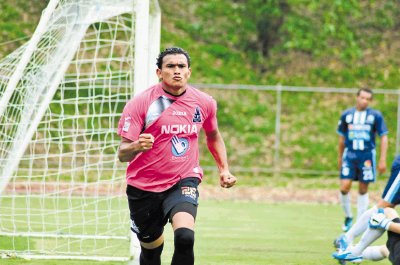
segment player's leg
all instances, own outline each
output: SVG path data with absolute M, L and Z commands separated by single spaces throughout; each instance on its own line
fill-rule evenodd
M 128 200 L 130 212 L 131 224 L 131 229 L 137 236 L 140 242 L 141 248 L 141 253 L 139 258 L 140 262 L 140 265 L 161 265 L 161 254 L 163 250 L 164 242 L 163 231 L 165 223 L 162 207 L 162 196 L 159 194 L 144 191 L 128 185 L 127 190 Z
M 351 252 L 355 255 L 361 255 L 364 250 L 372 243 L 384 234 L 385 230 L 379 229 L 373 229 L 367 228 L 367 229 L 363 235 L 358 243 L 352 249 L 351 247 Z M 384 212 L 386 216 L 390 219 L 394 219 L 398 218 L 398 214 L 397 213 L 394 209 L 390 208 L 385 208 Z
M 174 245 L 175 247 L 171 265 L 187 265 L 194 264 L 194 242 L 195 238 L 194 227 L 195 220 L 193 216 L 186 212 L 178 211 L 172 218 L 172 225 L 174 233 Z
M 368 187 L 369 183 L 367 182 L 359 181 L 359 188 L 358 192 L 359 192 L 357 200 L 357 219 L 360 218 L 363 213 L 368 209 L 369 205 L 369 200 Z
M 187 178 L 180 181 L 178 185 L 173 190 L 164 202 L 164 209 L 165 213 L 170 219 L 174 232 L 174 252 L 171 265 L 190 265 L 194 264 L 194 250 L 195 232 L 194 234 L 195 219 L 197 214 L 198 196 L 198 189 L 199 180 L 196 178 Z
M 348 245 L 349 245 L 353 242 L 355 238 L 362 234 L 368 227 L 368 224 L 369 220 L 373 214 L 377 213 L 377 209 L 379 209 L 375 206 L 366 211 L 358 218 L 357 219 L 353 226 L 349 229 L 349 231 L 345 233 L 345 239 Z
M 382 246 L 371 246 L 366 248 L 362 253 L 363 259 L 366 260 L 379 261 L 389 257 L 389 252 L 388 248 L 384 245 L 380 245 Z
M 369 200 L 368 187 L 370 182 L 375 182 L 376 178 L 376 154 L 375 150 L 372 151 L 361 154 L 360 153 L 359 162 L 357 165 L 357 177 L 359 180 L 359 188 L 358 192 L 359 192 L 357 200 L 357 219 L 368 209 L 369 205 Z
M 164 242 L 164 238 L 162 234 L 160 237 L 153 241 L 147 243 L 147 242 L 140 241 L 141 247 L 141 252 L 139 260 L 140 260 L 140 265 L 160 265 L 161 263 L 161 255 L 163 250 Z
M 351 199 L 350 191 L 352 184 L 352 180 L 350 179 L 346 179 L 342 178 L 340 181 L 340 192 L 339 197 L 342 208 L 345 214 L 345 220 L 342 228 L 345 232 L 349 230 L 352 224 L 353 216 L 352 218 Z
M 342 228 L 344 232 L 347 232 L 350 228 L 352 224 L 353 218 L 351 206 L 351 200 L 350 191 L 352 184 L 353 179 L 355 179 L 356 175 L 356 169 L 354 160 L 356 156 L 350 152 L 346 151 L 343 155 L 342 161 L 342 165 L 340 173 L 340 190 L 339 199 L 342 207 L 345 214 L 345 218 L 344 223 Z
M 388 218 L 393 219 L 398 218 L 397 212 L 393 209 L 396 205 L 400 203 L 400 188 L 398 184 L 400 183 L 400 173 L 392 170 L 392 173 L 388 181 L 384 191 L 382 197 L 377 204 L 377 207 L 385 209 L 385 214 Z M 368 226 L 366 230 L 362 236 L 359 242 L 352 250 L 353 254 L 357 255 L 361 254 L 364 249 L 381 236 L 384 232 L 383 230 L 375 229 L 369 229 Z M 362 217 L 364 223 L 366 219 L 368 224 L 369 218 L 376 212 L 367 211 Z M 357 221 L 356 224 L 350 229 L 349 233 L 346 233 L 346 237 L 350 240 L 353 232 L 355 234 L 356 227 Z M 367 221 L 366 216 L 370 213 L 370 216 Z M 360 230 L 362 228 L 358 227 Z

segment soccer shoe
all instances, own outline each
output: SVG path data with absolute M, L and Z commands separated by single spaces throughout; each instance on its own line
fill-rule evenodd
M 334 252 L 332 255 L 332 257 L 340 261 L 347 261 L 355 263 L 361 263 L 363 259 L 362 256 L 358 256 L 354 255 L 351 251 L 340 251 L 338 252 Z
M 351 228 L 352 224 L 353 218 L 349 217 L 346 217 L 343 225 L 342 228 L 343 231 L 346 232 Z
M 344 251 L 348 248 L 349 244 L 349 243 L 346 238 L 345 234 L 343 234 L 336 238 L 333 243 L 336 250 L 340 252 L 341 250 L 342 252 Z
M 343 260 L 337 260 L 340 265 L 346 265 L 347 263 L 347 261 Z

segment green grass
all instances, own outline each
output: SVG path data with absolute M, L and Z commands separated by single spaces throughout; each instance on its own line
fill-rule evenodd
M 339 206 L 335 205 L 311 204 L 295 204 L 281 203 L 273 204 L 267 203 L 228 201 L 219 201 L 210 200 L 201 202 L 197 218 L 195 252 L 197 265 L 296 265 L 306 265 L 337 264 L 330 256 L 333 250 L 332 241 L 339 233 L 342 220 L 342 212 Z M 11 265 L 21 264 L 32 265 L 49 265 L 53 264 L 62 265 L 72 264 L 97 265 L 126 264 L 126 262 L 111 262 L 40 260 L 23 260 L 14 258 L 0 260 L 0 264 Z M 166 241 L 163 254 L 163 265 L 169 264 L 172 254 L 173 245 L 171 228 L 166 226 Z M 366 261 L 362 264 L 391 264 L 387 261 L 374 262 Z M 383 244 L 385 236 L 377 242 Z M 0 239 L 0 245 L 4 247 L 1 242 L 5 242 Z

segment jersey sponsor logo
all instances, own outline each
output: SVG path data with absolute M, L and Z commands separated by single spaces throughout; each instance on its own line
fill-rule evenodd
M 352 122 L 353 118 L 353 115 L 352 114 L 348 114 L 348 116 L 347 114 L 345 118 L 346 122 L 347 123 L 348 123 Z
M 196 123 L 198 123 L 202 122 L 200 108 L 197 106 L 195 110 L 194 117 L 193 115 L 193 119 L 192 121 Z
M 364 131 L 360 131 L 350 130 L 348 136 L 349 140 L 361 140 L 370 141 L 370 134 L 368 132 Z
M 174 116 L 185 116 L 188 114 L 184 111 L 173 111 L 172 114 Z
M 179 157 L 184 156 L 187 151 L 189 147 L 189 143 L 188 139 L 184 138 L 180 138 L 176 135 L 174 135 L 171 140 L 172 144 L 172 152 L 174 156 Z
M 197 126 L 195 125 L 186 125 L 181 124 L 177 125 L 162 125 L 161 128 L 161 134 L 178 134 L 182 133 L 191 134 L 196 133 L 197 135 Z
M 367 124 L 349 124 L 348 127 L 349 130 L 366 131 L 370 131 L 371 129 L 371 125 Z

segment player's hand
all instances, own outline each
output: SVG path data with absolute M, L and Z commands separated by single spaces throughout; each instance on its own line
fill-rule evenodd
M 221 172 L 220 175 L 220 186 L 224 188 L 229 188 L 235 185 L 236 181 L 236 177 L 234 176 L 229 172 Z
M 372 215 L 369 221 L 369 227 L 373 229 L 381 229 L 388 230 L 390 225 L 392 222 L 390 219 L 386 218 L 385 214 L 383 213 L 377 213 L 373 215 Z
M 382 174 L 386 172 L 386 167 L 387 169 L 386 162 L 385 160 L 379 160 L 378 166 L 377 168 L 379 173 Z
M 139 151 L 145 151 L 150 150 L 153 146 L 154 140 L 154 136 L 150 134 L 140 134 L 138 139 Z

